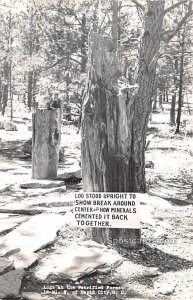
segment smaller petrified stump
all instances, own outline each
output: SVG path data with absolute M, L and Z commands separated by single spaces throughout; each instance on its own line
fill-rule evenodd
M 32 179 L 42 179 L 53 178 L 57 176 L 58 163 L 59 159 L 59 150 L 61 130 L 60 129 L 61 125 L 60 116 L 60 109 L 51 108 L 53 109 L 46 109 L 42 110 L 38 109 L 33 115 L 32 120 L 33 118 L 33 126 L 32 149 Z

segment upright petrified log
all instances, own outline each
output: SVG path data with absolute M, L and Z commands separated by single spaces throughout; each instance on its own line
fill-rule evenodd
M 137 80 L 138 89 L 134 92 L 135 86 L 131 87 L 125 77 L 121 77 L 119 53 L 115 44 L 114 40 L 103 37 L 96 33 L 91 33 L 89 44 L 89 53 L 87 87 L 87 92 L 85 96 L 83 105 L 82 128 L 82 162 L 83 184 L 84 191 L 103 192 L 139 192 L 143 193 L 146 191 L 145 176 L 145 149 L 147 125 L 149 116 L 156 72 L 156 68 L 162 34 L 162 27 L 163 21 L 165 0 L 158 1 L 147 1 L 144 14 L 144 33 L 141 42 L 139 54 L 139 64 Z M 99 242 L 106 243 L 111 240 L 107 237 L 118 239 L 120 243 L 129 248 L 138 246 L 140 238 L 140 230 L 136 229 L 114 229 L 92 228 L 92 238 Z
M 61 125 L 60 116 L 60 109 L 51 108 L 53 109 L 45 109 L 43 110 L 37 109 L 36 113 L 34 113 L 32 117 L 33 119 L 33 126 L 32 149 L 32 178 L 37 179 L 42 179 L 53 178 L 57 176 L 58 163 L 59 159 L 59 150 L 61 130 L 60 129 Z
M 85 192 L 135 192 L 133 183 L 134 181 L 134 164 L 132 154 L 133 143 L 132 134 L 133 130 L 132 126 L 133 116 L 133 99 L 131 96 L 133 90 L 124 78 L 121 78 L 120 63 L 118 52 L 113 48 L 114 44 L 112 40 L 101 36 L 91 31 L 90 39 L 89 64 L 89 71 L 87 83 L 87 93 L 83 105 L 82 130 L 82 159 L 83 187 Z M 110 238 L 119 239 L 123 241 L 123 237 L 127 239 L 126 243 L 128 247 L 136 247 L 140 237 L 140 230 L 130 229 L 114 229 L 92 228 L 92 237 L 95 241 L 107 244 Z

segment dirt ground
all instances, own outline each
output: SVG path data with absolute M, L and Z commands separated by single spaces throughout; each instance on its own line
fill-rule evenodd
M 146 152 L 146 162 L 152 161 L 151 168 L 146 168 L 146 176 L 148 191 L 146 202 L 142 204 L 145 208 L 142 212 L 150 211 L 150 215 L 144 216 L 142 224 L 142 235 L 143 247 L 138 250 L 132 250 L 120 249 L 123 260 L 121 264 L 105 274 L 94 273 L 83 277 L 75 282 L 70 281 L 52 274 L 44 281 L 37 279 L 35 275 L 40 259 L 52 254 L 55 250 L 87 239 L 85 230 L 66 224 L 58 230 L 55 240 L 38 251 L 38 260 L 26 269 L 20 289 L 19 299 L 45 300 L 62 299 L 154 299 L 189 300 L 193 299 L 193 200 L 192 189 L 193 167 L 193 137 L 182 134 L 174 135 L 174 129 L 169 126 L 168 122 L 169 116 L 167 112 L 158 114 L 154 114 L 148 131 L 148 138 L 150 142 Z M 65 202 L 66 197 L 71 197 L 75 191 L 81 191 L 82 185 L 74 176 L 66 180 L 66 193 L 54 192 L 50 195 L 38 195 L 38 201 L 30 194 L 21 193 L 21 190 L 13 190 L 12 187 L 31 177 L 31 158 L 23 155 L 22 144 L 31 136 L 31 132 L 27 129 L 28 120 L 23 121 L 18 119 L 15 121 L 18 127 L 18 131 L 10 131 L 0 130 L 0 173 L 1 177 L 0 190 L 0 209 L 11 207 L 16 209 L 20 216 L 19 207 L 25 203 L 28 210 L 39 209 L 56 214 L 62 215 L 64 211 L 69 211 L 71 201 Z M 69 173 L 78 169 L 80 156 L 80 137 L 73 126 L 64 126 L 62 137 L 62 144 L 65 148 L 66 160 L 59 165 L 59 174 Z M 48 294 L 44 294 L 46 287 L 57 285 L 63 286 L 60 292 L 51 288 Z M 1 233 L 0 240 L 15 229 L 19 225 Z M 94 290 L 95 285 L 103 285 L 102 291 Z M 83 286 L 89 289 L 82 291 Z M 68 291 L 65 296 L 63 290 Z M 74 288 L 78 293 L 74 292 Z

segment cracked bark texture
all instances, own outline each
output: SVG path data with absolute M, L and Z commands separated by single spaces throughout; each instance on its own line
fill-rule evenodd
M 138 88 L 136 93 L 135 88 L 124 86 L 120 84 L 121 76 L 121 59 L 119 53 L 116 48 L 114 40 L 100 35 L 92 31 L 89 40 L 89 56 L 88 67 L 87 90 L 83 105 L 82 130 L 82 158 L 83 188 L 85 192 L 145 192 L 145 147 L 146 133 L 152 95 L 156 72 L 156 67 L 162 32 L 162 27 L 164 12 L 164 0 L 158 1 L 147 1 L 146 11 L 144 15 L 144 24 L 145 28 L 139 55 Z M 119 239 L 124 247 L 135 248 L 139 247 L 140 235 L 140 230 L 136 229 L 115 229 L 91 228 L 91 234 L 93 239 L 98 242 L 107 244 L 109 239 Z M 124 239 L 126 243 L 122 243 Z
M 135 101 L 133 127 L 133 138 L 134 144 L 133 148 L 134 166 L 134 183 L 133 189 L 137 192 L 145 192 L 146 189 L 145 184 L 145 148 L 147 125 L 151 107 L 151 98 L 153 95 L 153 89 L 155 80 L 156 72 L 157 61 L 159 56 L 159 52 L 160 44 L 162 37 L 162 29 L 164 13 L 165 0 L 158 1 L 147 1 L 147 5 L 146 10 L 144 17 L 144 26 L 145 30 L 142 38 L 139 56 L 139 68 L 137 82 L 139 86 L 138 91 L 135 96 Z
M 59 159 L 59 151 L 61 131 L 60 109 L 53 108 L 49 110 L 45 109 L 43 110 L 37 109 L 36 113 L 32 114 L 33 126 L 32 149 L 32 179 L 41 179 L 54 178 L 57 176 L 57 172 Z

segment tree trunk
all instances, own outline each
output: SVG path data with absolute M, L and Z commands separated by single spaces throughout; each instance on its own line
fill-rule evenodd
M 35 71 L 33 71 L 33 86 L 32 101 L 32 106 L 35 107 L 36 105 L 36 91 L 37 77 L 37 72 Z
M 170 124 L 171 126 L 175 125 L 175 112 L 176 98 L 176 93 L 172 95 L 171 109 L 170 112 Z
M 166 91 L 164 87 L 163 94 L 163 103 L 167 102 L 166 101 Z
M 140 53 L 139 62 L 138 83 L 139 87 L 137 93 L 133 96 L 135 88 L 125 88 L 123 91 L 118 84 L 118 80 L 121 75 L 119 54 L 116 50 L 114 39 L 108 39 L 92 32 L 90 36 L 89 47 L 89 66 L 87 82 L 87 92 L 83 104 L 82 127 L 82 156 L 83 190 L 89 192 L 140 192 L 144 193 L 146 190 L 145 177 L 145 151 L 146 133 L 152 95 L 155 78 L 158 54 L 162 32 L 162 27 L 164 8 L 164 1 L 147 1 L 147 10 L 144 18 L 145 22 L 145 31 L 142 39 Z M 114 229 L 92 228 L 91 231 L 92 238 L 96 241 L 106 244 L 109 237 L 118 239 L 118 246 L 124 246 L 130 248 L 138 248 L 140 239 L 140 230 L 136 229 Z M 119 241 L 126 241 L 126 244 L 119 244 Z
M 163 109 L 163 98 L 162 94 L 159 94 L 159 107 L 162 111 Z
M 10 65 L 9 80 L 9 95 L 11 106 L 11 112 L 10 117 L 12 121 L 13 117 L 13 95 L 12 80 L 12 61 L 10 58 L 10 63 L 9 67 Z
M 157 108 L 157 89 L 156 87 L 155 92 L 153 98 L 153 110 L 152 108 L 153 112 L 156 112 Z
M 182 92 L 181 106 L 183 107 L 184 105 L 184 96 Z
M 30 108 L 31 110 L 33 95 L 33 71 L 29 71 L 28 76 L 28 91 L 27 96 L 28 102 L 27 100 L 28 108 Z
M 136 192 L 146 192 L 145 173 L 145 153 L 146 135 L 147 127 L 151 105 L 151 99 L 153 95 L 153 91 L 155 84 L 156 68 L 159 55 L 160 42 L 162 37 L 162 27 L 163 23 L 165 0 L 161 0 L 159 1 L 147 1 L 146 11 L 144 17 L 144 33 L 142 38 L 139 56 L 139 65 L 138 78 L 137 82 L 139 87 L 135 97 L 132 140 L 133 146 L 131 149 L 131 176 L 133 179 L 133 186 L 132 190 Z
M 36 98 L 36 87 L 37 75 L 35 71 L 29 71 L 28 74 L 28 83 L 27 100 L 27 104 L 29 108 L 34 107 L 35 102 Z
M 2 99 L 3 97 L 2 110 L 2 114 L 3 116 L 5 114 L 5 110 L 7 106 L 8 99 L 9 85 L 9 64 L 7 61 L 4 65 L 4 80 L 5 82 L 3 86 L 3 92 Z
M 12 44 L 13 40 L 12 33 L 13 26 L 12 21 L 12 13 L 10 9 L 9 16 L 9 40 L 8 44 L 9 46 L 9 96 L 11 107 L 10 106 L 11 111 L 10 115 L 11 121 L 13 118 L 13 96 L 12 79 Z
M 60 116 L 60 109 L 56 109 L 44 110 L 37 109 L 36 113 L 32 114 L 33 122 L 33 127 L 32 150 L 32 178 L 37 179 L 42 179 L 53 178 L 57 176 L 58 163 L 59 159 L 59 150 L 61 130 L 60 129 L 61 125 Z
M 30 10 L 30 32 L 28 41 L 28 45 L 29 57 L 32 58 L 34 53 L 37 53 L 39 48 L 38 41 L 38 39 L 36 35 L 36 31 L 34 25 L 34 20 L 36 12 L 33 7 Z M 36 76 L 36 71 L 34 70 L 29 70 L 28 73 L 28 81 L 27 100 L 27 105 L 30 111 L 35 102 L 35 94 Z
M 2 81 L 0 77 L 0 111 L 2 111 Z
M 168 89 L 166 89 L 166 102 L 169 103 L 169 98 Z
M 183 32 L 181 46 L 180 68 L 180 72 L 179 85 L 179 90 L 178 107 L 176 123 L 177 125 L 176 129 L 176 133 L 179 133 L 180 129 L 181 113 L 183 98 L 183 85 L 184 67 L 184 45 L 185 47 L 184 39 L 185 37 Z
M 156 112 L 157 108 L 157 95 L 155 95 L 153 102 L 153 112 Z
M 127 78 L 128 66 L 128 58 L 126 57 L 124 57 L 123 60 L 122 73 L 122 77 L 123 75 L 126 79 Z
M 131 108 L 132 104 L 127 93 L 119 95 L 118 79 L 121 74 L 119 67 L 119 62 L 116 51 L 109 51 L 113 46 L 112 40 L 92 32 L 90 37 L 89 64 L 89 72 L 87 84 L 87 92 L 83 104 L 82 127 L 82 159 L 83 187 L 84 191 L 91 192 L 128 192 L 133 191 L 133 175 L 129 166 L 132 166 L 132 159 L 127 151 L 133 147 L 131 137 L 131 126 L 130 119 L 132 115 Z M 116 229 L 92 228 L 91 233 L 93 239 L 98 242 L 107 244 L 108 238 L 120 238 L 131 239 L 135 247 L 140 238 L 140 234 L 139 230 L 127 229 Z
M 86 72 L 87 58 L 86 44 L 87 38 L 86 20 L 86 17 L 84 13 L 82 17 L 81 29 L 82 33 L 81 34 L 81 73 L 82 73 Z

